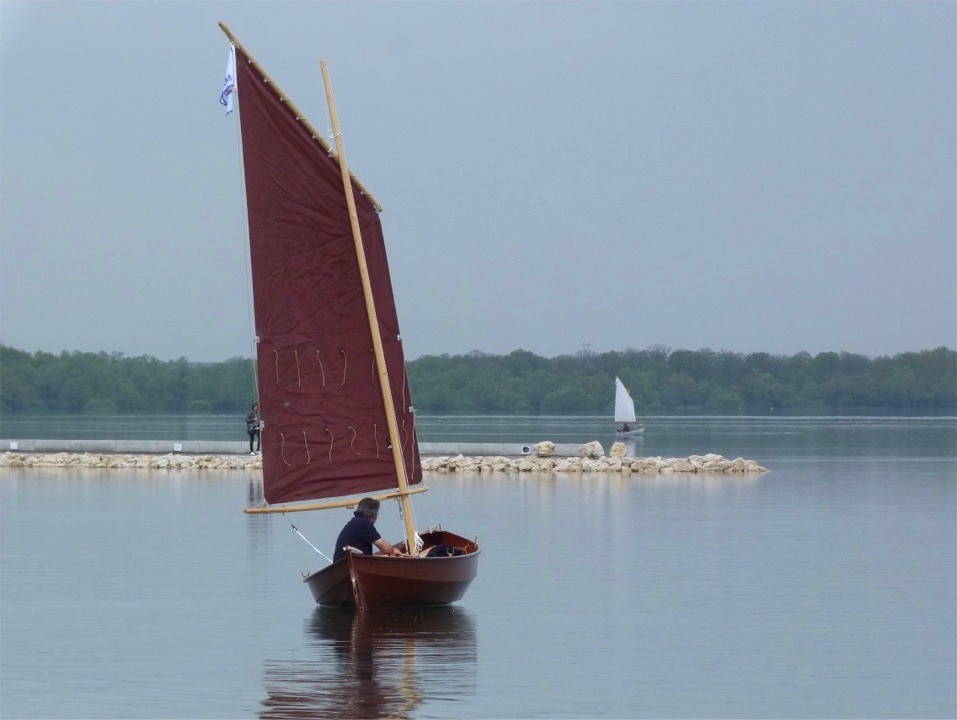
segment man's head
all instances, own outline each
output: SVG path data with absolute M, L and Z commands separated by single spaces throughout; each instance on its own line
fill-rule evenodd
M 359 501 L 354 512 L 354 515 L 374 521 L 378 514 L 380 506 L 380 502 L 374 498 L 366 497 Z

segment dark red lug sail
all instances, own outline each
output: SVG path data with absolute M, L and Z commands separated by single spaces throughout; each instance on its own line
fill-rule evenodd
M 259 399 L 264 422 L 262 449 L 265 500 L 274 503 L 362 494 L 398 486 L 355 249 L 339 166 L 242 51 L 237 48 L 237 91 L 240 107 L 256 327 Z M 357 190 L 355 200 L 409 483 L 421 482 L 417 438 L 381 224 L 374 205 Z

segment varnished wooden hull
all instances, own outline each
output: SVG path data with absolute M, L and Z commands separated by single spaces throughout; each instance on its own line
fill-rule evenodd
M 354 607 L 361 609 L 446 605 L 461 599 L 476 575 L 480 550 L 476 543 L 446 531 L 438 530 L 422 534 L 426 549 L 438 545 L 447 545 L 462 550 L 464 554 L 450 557 L 390 557 L 379 554 L 371 555 L 351 554 L 304 579 L 318 605 L 331 607 Z

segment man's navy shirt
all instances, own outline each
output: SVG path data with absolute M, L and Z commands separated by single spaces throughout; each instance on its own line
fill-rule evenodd
M 343 547 L 347 545 L 354 547 L 366 554 L 373 554 L 373 543 L 382 537 L 373 524 L 367 517 L 355 516 L 344 526 L 337 539 L 333 557 L 334 561 L 344 557 L 345 553 Z

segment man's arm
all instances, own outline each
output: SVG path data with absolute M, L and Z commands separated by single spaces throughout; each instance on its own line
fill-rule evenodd
M 404 554 L 383 538 L 380 538 L 374 542 L 375 546 L 385 555 L 389 555 L 398 556 Z

